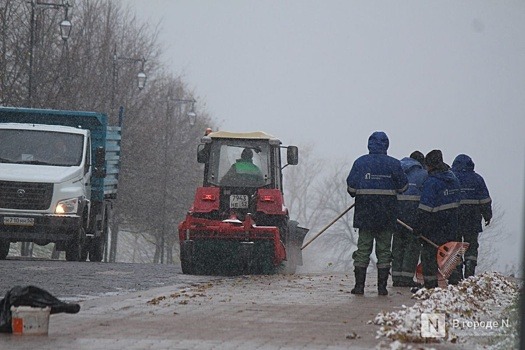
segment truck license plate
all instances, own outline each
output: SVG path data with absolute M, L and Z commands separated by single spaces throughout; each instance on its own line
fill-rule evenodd
M 230 208 L 248 208 L 248 195 L 231 195 L 230 198 Z
M 14 217 L 4 217 L 4 222 L 3 220 L 4 225 L 9 225 L 28 226 L 34 226 L 34 218 Z

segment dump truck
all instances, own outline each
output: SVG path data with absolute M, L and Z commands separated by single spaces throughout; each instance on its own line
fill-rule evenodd
M 290 213 L 284 202 L 283 181 L 283 167 L 298 164 L 298 148 L 294 146 L 283 146 L 281 141 L 275 137 L 261 131 L 242 133 L 217 131 L 210 133 L 202 138 L 197 150 L 197 162 L 204 164 L 202 185 L 196 189 L 194 201 L 185 218 L 178 226 L 181 268 L 184 274 L 269 274 L 279 272 L 294 273 L 298 265 L 302 265 L 302 255 L 300 247 L 309 229 L 299 226 L 298 222 L 290 219 Z M 282 150 L 286 150 L 286 164 L 282 166 L 281 159 Z
M 120 126 L 108 126 L 108 120 L 105 114 L 95 112 L 24 108 L 0 107 L 0 259 L 6 259 L 9 253 L 10 243 L 21 242 L 42 245 L 54 243 L 57 251 L 65 251 L 65 258 L 69 261 L 102 261 L 107 254 L 108 234 L 108 222 L 116 199 L 119 171 L 121 130 Z

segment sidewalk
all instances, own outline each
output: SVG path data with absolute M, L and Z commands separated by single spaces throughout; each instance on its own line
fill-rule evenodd
M 0 334 L 0 349 L 186 349 L 368 349 L 376 347 L 381 340 L 375 338 L 378 326 L 368 323 L 382 310 L 390 311 L 414 303 L 407 288 L 389 288 L 389 295 L 383 298 L 377 295 L 375 269 L 367 276 L 367 285 L 364 296 L 355 296 L 349 293 L 353 285 L 353 274 L 307 274 L 303 275 L 243 276 L 216 280 L 205 283 L 196 283 L 186 288 L 178 286 L 165 287 L 118 296 L 98 298 L 81 302 L 82 310 L 77 314 L 57 314 L 50 317 L 49 336 L 17 336 L 9 334 Z

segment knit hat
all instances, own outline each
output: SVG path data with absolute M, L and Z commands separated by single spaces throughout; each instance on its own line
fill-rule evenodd
M 439 150 L 431 150 L 425 157 L 425 164 L 430 167 L 436 168 L 443 164 L 443 159 L 442 152 Z
M 419 151 L 415 151 L 410 154 L 410 158 L 417 160 L 420 164 L 424 165 L 425 161 L 425 157 L 424 154 Z

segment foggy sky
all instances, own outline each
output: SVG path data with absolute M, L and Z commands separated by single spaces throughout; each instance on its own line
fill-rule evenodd
M 176 74 L 180 74 L 195 92 L 200 108 L 205 108 L 225 131 L 265 131 L 278 137 L 286 144 L 315 144 L 317 156 L 347 163 L 349 171 L 354 159 L 367 152 L 366 144 L 369 135 L 376 130 L 385 131 L 390 139 L 389 154 L 397 158 L 408 156 L 415 148 L 425 153 L 436 148 L 441 149 L 448 164 L 460 153 L 470 154 L 476 165 L 475 170 L 484 177 L 494 202 L 504 211 L 504 226 L 510 238 L 500 243 L 501 263 L 520 263 L 524 205 L 525 107 L 525 2 L 521 1 L 311 1 L 267 0 L 263 1 L 203 0 L 120 0 L 136 9 L 139 18 L 161 26 L 160 40 L 165 49 L 165 63 Z

